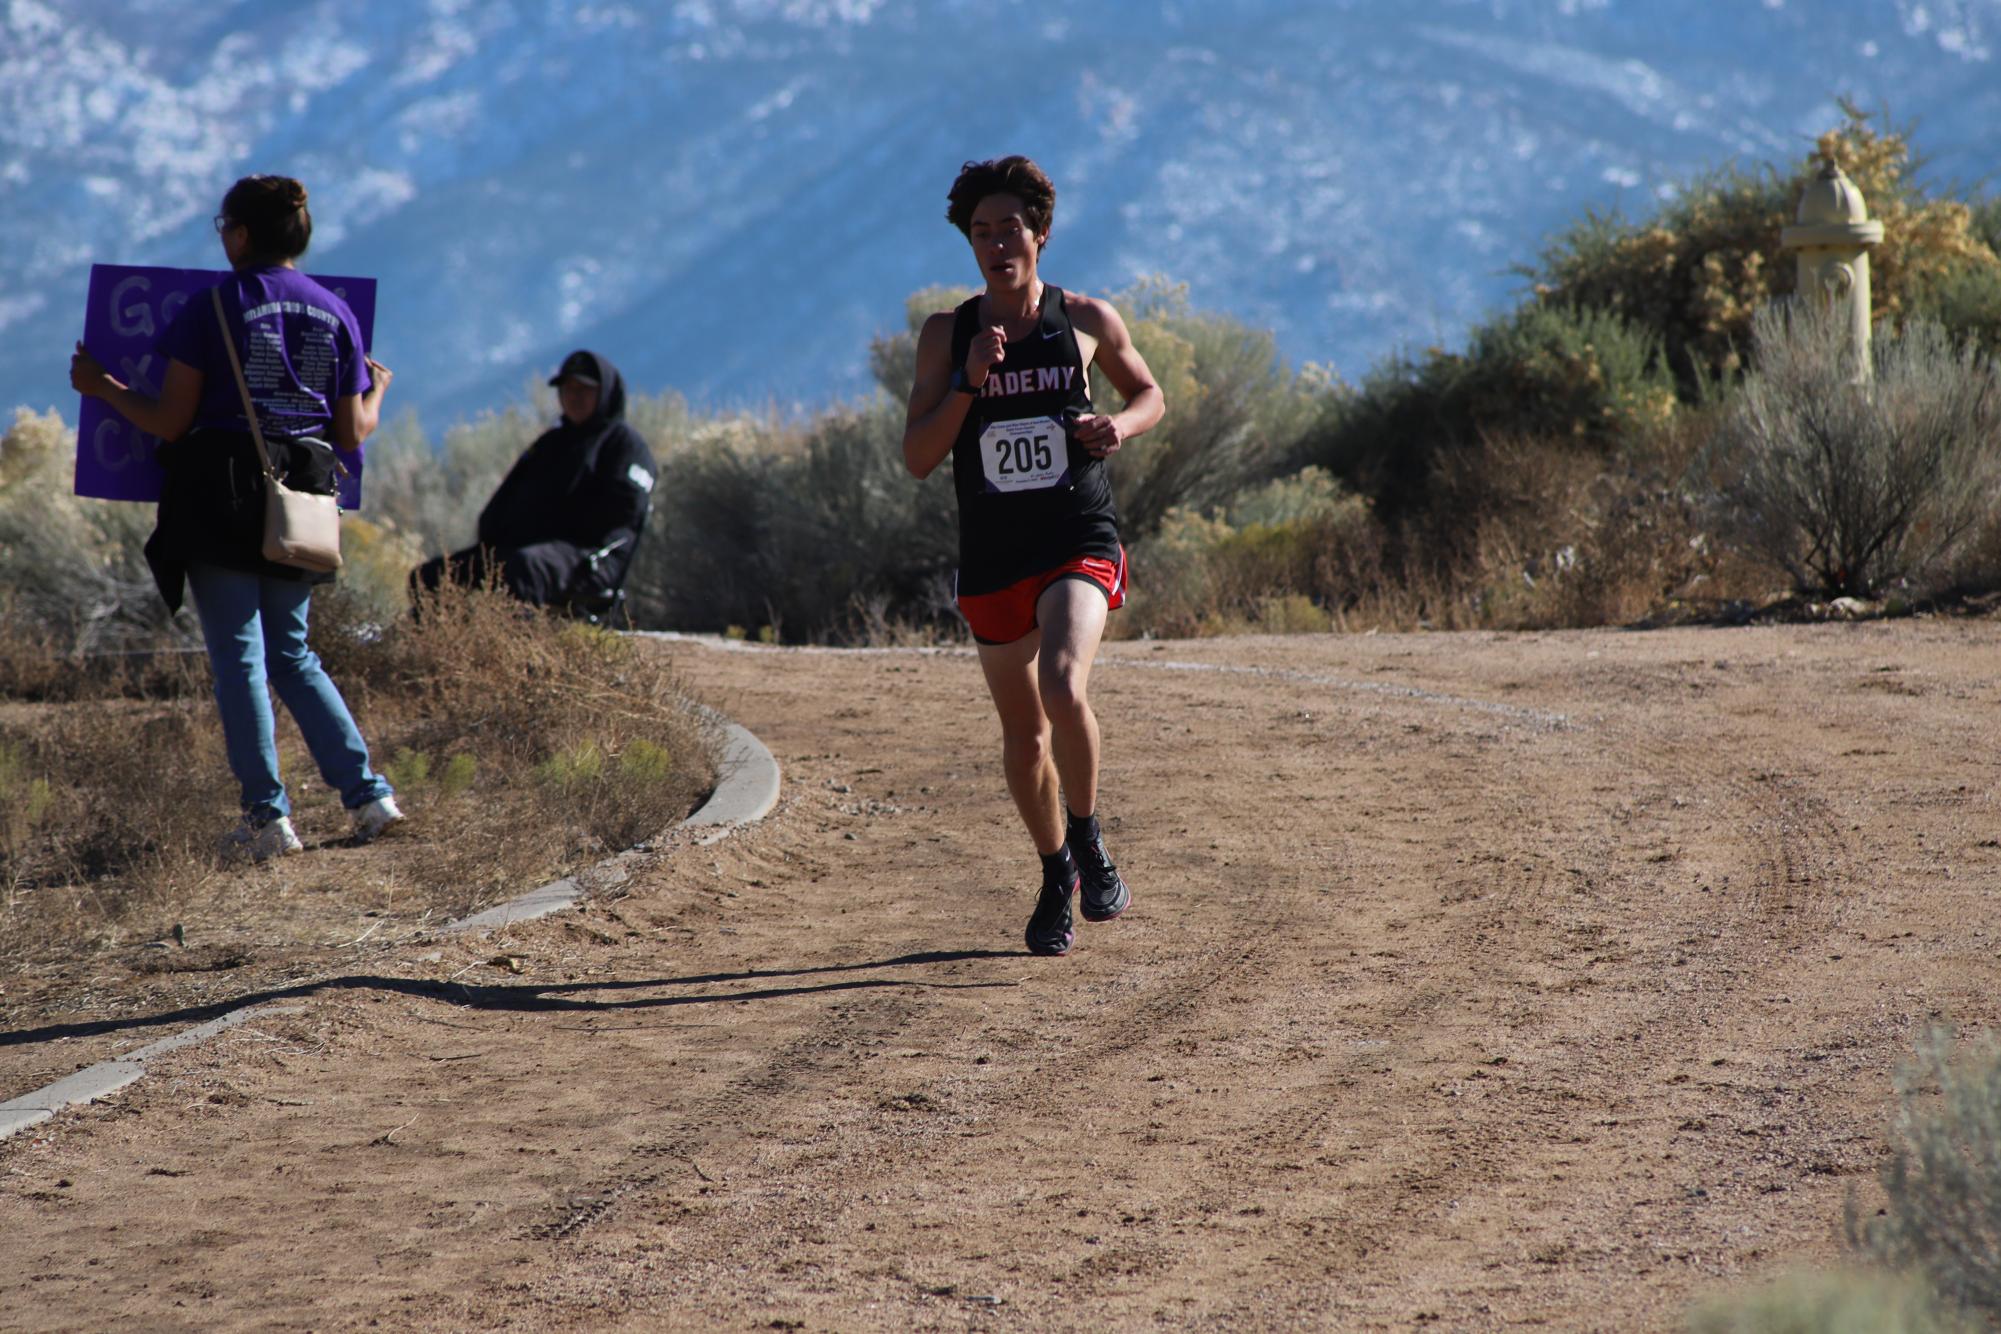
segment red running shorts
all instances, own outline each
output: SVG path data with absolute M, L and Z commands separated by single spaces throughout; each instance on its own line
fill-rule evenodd
M 1040 596 L 1053 584 L 1064 579 L 1078 579 L 1090 584 L 1106 596 L 1109 609 L 1118 610 L 1125 601 L 1127 578 L 1127 559 L 1122 545 L 1116 561 L 1095 557 L 1081 557 L 1030 576 L 992 593 L 957 596 L 957 606 L 979 643 L 994 645 L 1013 643 L 1037 628 L 1036 607 Z

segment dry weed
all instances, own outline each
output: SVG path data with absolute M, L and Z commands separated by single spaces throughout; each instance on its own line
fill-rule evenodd
M 314 638 L 412 820 L 356 878 L 319 884 L 309 856 L 259 868 L 233 868 L 220 857 L 219 838 L 234 822 L 236 804 L 202 658 L 178 662 L 192 688 L 155 698 L 60 695 L 6 706 L 0 728 L 0 965 L 54 960 L 97 945 L 157 934 L 203 905 L 247 921 L 281 914 L 284 894 L 337 894 L 357 903 L 396 898 L 410 911 L 438 918 L 458 916 L 668 827 L 693 806 L 714 781 L 714 737 L 659 654 L 607 632 L 526 611 L 506 596 L 451 590 L 427 604 L 423 620 L 380 627 L 358 600 L 324 596 L 314 616 Z M 299 737 L 280 710 L 280 767 L 291 779 L 296 821 L 309 846 L 340 846 L 320 831 L 346 827 L 334 795 L 304 777 L 314 772 Z

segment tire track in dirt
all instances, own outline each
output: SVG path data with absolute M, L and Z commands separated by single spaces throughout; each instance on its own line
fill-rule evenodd
M 1758 851 L 1759 874 L 1751 894 L 1736 896 L 1733 909 L 1757 937 L 1799 941 L 1823 934 L 1840 920 L 1840 869 L 1852 862 L 1852 850 L 1831 807 L 1804 783 L 1775 775 L 1734 776 L 1723 789 L 1725 805 L 1738 807 L 1743 840 Z M 1234 1150 L 1224 1155 L 1215 1178 L 1196 1184 L 1175 1206 L 1182 1212 L 1213 1213 L 1235 1200 L 1277 1190 L 1299 1168 L 1296 1158 L 1322 1153 L 1342 1095 L 1374 1061 L 1384 1068 L 1415 1064 L 1422 1056 L 1387 1045 L 1372 1056 L 1350 1058 L 1345 1069 L 1294 1095 L 1305 1104 L 1282 1107 L 1246 1128 Z M 1594 719 L 1595 747 L 1576 756 L 1622 787 L 1717 791 L 1715 752 L 1694 751 L 1634 718 Z M 1511 864 L 1492 893 L 1464 895 L 1458 902 L 1487 899 L 1487 907 L 1433 938 L 1418 963 L 1429 974 L 1451 959 L 1474 965 L 1473 984 L 1493 983 L 1500 974 L 1478 965 L 1495 954 L 1492 943 L 1530 934 L 1520 929 L 1523 905 L 1549 905 L 1553 871 L 1549 862 Z M 1503 1156 L 1468 1149 L 1447 1135 L 1429 1156 L 1368 1188 L 1351 1187 L 1343 1197 L 1343 1210 L 1380 1220 L 1425 1209 L 1423 1184 L 1450 1175 L 1454 1194 L 1464 1196 L 1503 1181 L 1511 1169 Z M 1338 1219 L 1288 1219 L 1271 1251 L 1280 1268 L 1326 1270 L 1345 1245 Z M 1348 1134 L 1347 1160 L 1367 1161 L 1392 1137 L 1409 1142 L 1411 1126 L 1395 1132 L 1379 1129 L 1372 1143 Z M 1306 1307 L 1324 1312 L 1341 1309 L 1353 1293 L 1353 1275 L 1322 1289 Z M 1742 930 L 1716 931 L 1735 966 L 1764 945 Z M 1436 999 L 1437 985 L 1421 985 L 1394 1008 L 1406 1018 L 1422 1017 Z M 1634 860 L 1632 850 L 1605 844 L 1580 860 L 1601 870 Z M 1368 1241 L 1345 1238 L 1346 1259 L 1360 1259 L 1369 1253 Z M 1663 1021 L 1675 1001 L 1664 998 L 1656 1008 Z M 1668 855 L 1646 856 L 1647 864 L 1670 862 Z M 1449 889 L 1442 902 L 1456 902 Z
M 1098 1078 L 1142 1078 L 1130 1069 L 1191 1026 L 1190 1019 L 1234 988 L 1249 988 L 1277 962 L 1287 927 L 1303 910 L 1297 892 L 1251 876 L 1231 898 L 1237 929 L 1225 935 L 1200 934 L 1164 957 L 1154 950 L 1139 985 L 1116 987 L 1090 1004 L 1088 1025 L 1061 1052 L 1065 1067 L 1093 1070 Z M 961 1137 L 985 1131 L 913 1135 L 909 1113 L 867 1114 L 862 1110 L 842 1116 L 843 1132 L 813 1145 L 814 1181 L 841 1183 L 838 1190 L 815 1189 L 817 1227 L 833 1230 L 850 1209 L 826 1200 L 867 1201 L 923 1172 L 923 1163 L 950 1164 L 962 1150 Z M 607 1185 L 615 1199 L 590 1198 L 553 1221 L 553 1230 L 573 1242 L 613 1215 L 632 1218 L 672 1216 L 674 1248 L 698 1267 L 729 1248 L 737 1220 L 725 1209 L 696 1212 L 641 1208 L 638 1201 L 658 1191 L 676 1192 L 687 1184 L 684 1170 L 642 1167 Z M 948 1073 L 903 1096 L 935 1117 L 941 1108 L 971 1108 L 979 1126 L 1025 1110 L 1039 1119 L 1072 1120 L 1094 1102 L 1089 1084 L 1054 1088 L 1046 1072 L 1022 1067 L 983 1070 L 975 1098 Z M 781 1088 L 796 1091 L 847 1063 L 842 1055 L 815 1062 L 832 1026 L 825 1024 L 799 1038 L 763 1077 L 748 1079 L 706 1104 L 689 1122 L 731 1123 Z M 677 1133 L 638 1147 L 634 1156 L 693 1160 L 710 1138 L 684 1124 Z M 921 1001 L 899 1003 L 895 1024 L 874 1023 L 870 1031 L 889 1039 L 905 1036 L 922 1047 L 927 1016 L 917 1013 Z M 575 1262 L 587 1269 L 603 1246 L 576 1253 Z M 799 1067 L 819 1064 L 819 1070 L 801 1075 Z
M 662 1137 L 641 1142 L 628 1151 L 628 1162 L 671 1160 L 688 1163 L 700 1172 L 698 1156 L 713 1144 L 720 1128 L 736 1129 L 783 1097 L 803 1095 L 821 1080 L 844 1069 L 844 1058 L 859 1042 L 884 1040 L 903 1030 L 917 1012 L 917 1002 L 906 995 L 876 996 L 840 1010 L 825 1009 L 813 1024 L 752 1071 L 727 1082 L 723 1088 L 701 1100 L 694 1111 Z M 660 1185 L 669 1169 L 635 1164 L 598 1177 L 596 1181 L 555 1208 L 553 1216 L 526 1229 L 525 1236 L 540 1241 L 565 1241 L 607 1220 L 615 1210 Z
M 685 1173 L 661 1160 L 700 1169 L 700 1158 L 718 1139 L 755 1120 L 765 1119 L 782 1098 L 804 1101 L 815 1088 L 853 1074 L 857 1050 L 898 1039 L 924 1018 L 921 994 L 876 995 L 836 1012 L 828 1011 L 764 1063 L 702 1100 L 665 1135 L 641 1142 L 627 1153 L 631 1165 L 606 1175 L 554 1208 L 552 1216 L 526 1230 L 537 1241 L 571 1241 L 625 1208 L 643 1206 L 652 1191 L 685 1180 Z M 1092 1034 L 1065 1054 L 1071 1064 L 1097 1068 L 1155 1044 L 1172 1041 L 1179 1022 L 1206 1004 L 1214 993 L 1244 980 L 1273 959 L 1278 898 L 1260 890 L 1264 912 L 1254 916 L 1240 936 L 1209 945 L 1107 1006 L 1112 1013 L 1095 1013 Z M 861 1137 L 824 1155 L 822 1170 L 835 1176 L 862 1178 L 849 1193 L 866 1194 L 875 1167 L 895 1176 L 908 1171 L 912 1157 L 925 1151 L 888 1126 L 884 1136 L 898 1140 L 898 1154 L 886 1155 L 879 1137 Z M 1005 1107 L 1050 1096 L 1047 1076 L 1025 1070 L 988 1080 L 980 1095 L 988 1107 Z
M 1101 1078 L 1139 1077 L 1121 1058 L 1173 1044 L 1211 1000 L 1239 983 L 1255 982 L 1255 988 L 1286 986 L 1305 965 L 1282 960 L 1286 931 L 1308 913 L 1298 891 L 1259 874 L 1244 882 L 1254 900 L 1232 897 L 1233 935 L 1226 944 L 1204 945 L 1169 972 L 1158 976 L 1091 1040 L 1066 1053 L 1069 1063 L 1101 1072 Z M 1334 1120 L 1343 1113 L 1343 1096 L 1363 1074 L 1399 1057 L 1386 1042 L 1370 1047 L 1358 1042 L 1325 1081 L 1294 1088 L 1290 1102 L 1267 1115 L 1215 1132 L 1218 1148 L 1189 1190 L 1153 1207 L 1156 1214 L 1192 1219 L 1222 1212 L 1224 1199 L 1241 1192 L 1257 1195 L 1261 1183 L 1301 1169 L 1301 1154 L 1322 1150 Z M 1444 1144 L 1436 1153 L 1412 1159 L 1375 1196 L 1385 1200 L 1448 1171 L 1455 1148 Z M 1550 874 L 1546 866 L 1534 865 L 1510 875 L 1480 921 L 1506 918 L 1521 895 L 1533 895 Z M 982 1090 L 987 1107 L 1050 1097 L 1045 1080 L 1024 1076 Z M 1405 998 L 1398 1012 L 1407 1015 L 1437 1006 L 1448 984 L 1430 981 Z M 1329 679 L 1315 673 L 1257 674 L 1314 693 L 1312 701 L 1323 704 Z M 1426 706 L 1458 707 L 1459 701 L 1437 693 L 1395 690 L 1369 692 Z M 1312 1225 L 1281 1253 L 1287 1258 L 1324 1256 L 1325 1244 L 1312 1240 Z M 1122 1262 L 1104 1256 L 1078 1275 L 1127 1273 L 1135 1247 L 1127 1245 Z M 1366 1158 L 1401 1132 L 1385 1127 L 1373 1133 L 1368 1144 L 1352 1144 L 1349 1156 Z M 1353 881 L 1354 869 L 1343 856 L 1322 870 L 1337 882 Z M 1290 1164 L 1267 1169 L 1258 1164 L 1281 1147 L 1289 1150 Z M 862 1163 L 877 1157 L 873 1149 L 857 1149 L 851 1156 Z M 1421 964 L 1432 962 L 1447 948 L 1439 944 Z
M 1398 933 L 1396 948 L 1371 950 L 1368 958 L 1396 963 L 1366 1017 L 1369 1031 L 1388 1036 L 1349 1038 L 1342 1049 L 1319 1061 L 1311 1079 L 1287 1088 L 1283 1104 L 1242 1124 L 1215 1152 L 1208 1170 L 1171 1199 L 1164 1212 L 1234 1231 L 1253 1218 L 1263 1234 L 1253 1251 L 1259 1271 L 1340 1275 L 1337 1279 L 1293 1284 L 1291 1293 L 1260 1289 L 1238 1295 L 1266 1320 L 1312 1320 L 1364 1309 L 1361 1292 L 1383 1288 L 1387 1279 L 1368 1262 L 1382 1251 L 1381 1228 L 1389 1218 L 1432 1219 L 1446 1178 L 1457 1195 L 1477 1190 L 1506 1174 L 1507 1158 L 1458 1138 L 1448 1105 L 1428 1096 L 1442 1064 L 1473 1064 L 1456 1035 L 1433 1029 L 1459 991 L 1498 990 L 1496 970 L 1481 965 L 1516 922 L 1522 905 L 1544 896 L 1553 874 L 1545 861 L 1512 858 L 1478 865 L 1466 882 L 1433 881 L 1445 887 L 1425 938 Z M 1404 1116 L 1393 1122 L 1355 1119 L 1356 1090 L 1386 1081 L 1406 1090 Z M 1339 1201 L 1296 1206 L 1289 1185 L 1317 1172 L 1340 1174 Z M 1445 773 L 1419 760 L 1411 762 L 1413 786 L 1481 788 L 1478 778 L 1456 763 Z M 1356 939 L 1390 940 L 1358 925 Z M 1442 852 L 1431 856 L 1435 875 L 1446 858 Z

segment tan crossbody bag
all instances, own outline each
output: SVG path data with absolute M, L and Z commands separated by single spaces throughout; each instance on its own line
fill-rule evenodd
M 270 562 L 327 574 L 341 567 L 338 497 L 287 488 L 271 461 L 234 339 L 229 328 L 218 288 L 211 288 L 211 296 L 265 478 L 265 498 L 262 557 Z M 345 470 L 336 458 L 335 465 L 344 475 Z

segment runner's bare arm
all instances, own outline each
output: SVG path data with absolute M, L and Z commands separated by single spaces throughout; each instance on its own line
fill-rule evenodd
M 1165 412 L 1165 399 L 1118 312 L 1108 302 L 1086 297 L 1072 297 L 1070 307 L 1077 330 L 1097 340 L 1093 360 L 1126 403 L 1119 413 L 1080 418 L 1075 428 L 1076 440 L 1091 454 L 1102 459 L 1117 451 L 1125 440 L 1143 433 L 1158 423 Z
M 113 377 L 79 340 L 73 353 L 70 378 L 73 389 L 87 397 L 97 397 L 142 431 L 166 441 L 179 438 L 193 422 L 205 377 L 199 369 L 170 358 L 158 398 L 138 392 Z
M 949 312 L 931 315 L 920 329 L 913 386 L 908 404 L 903 448 L 906 467 L 917 479 L 927 478 L 950 453 L 973 399 L 950 388 L 954 367 L 950 364 L 953 317 Z

